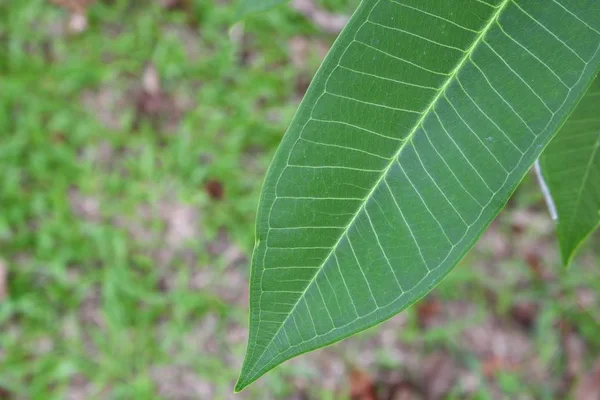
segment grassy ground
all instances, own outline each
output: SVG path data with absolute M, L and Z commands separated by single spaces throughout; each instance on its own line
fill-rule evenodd
M 362 369 L 381 390 L 405 391 L 412 398 L 564 398 L 576 394 L 600 351 L 600 275 L 597 237 L 590 242 L 568 272 L 560 269 L 551 224 L 532 178 L 526 180 L 509 205 L 475 249 L 438 288 L 419 305 L 380 326 L 330 348 L 289 361 L 234 398 L 232 388 L 243 358 L 247 328 L 247 282 L 256 204 L 266 167 L 318 64 L 334 38 L 286 6 L 231 28 L 234 8 L 225 1 L 101 1 L 89 7 L 86 29 L 69 28 L 69 12 L 42 0 L 30 0 L 0 4 L 0 368 L 0 398 L 35 399 L 228 399 L 312 399 L 345 398 L 357 383 L 350 366 Z M 329 0 L 320 3 L 329 10 L 349 14 L 358 1 Z

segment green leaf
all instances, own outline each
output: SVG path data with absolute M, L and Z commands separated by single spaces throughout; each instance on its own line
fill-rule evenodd
M 548 187 L 551 197 L 550 201 L 555 210 L 557 218 L 557 231 L 563 262 L 566 266 L 570 263 L 578 247 L 595 229 L 600 222 L 600 76 L 593 81 L 592 85 L 571 116 L 541 156 L 540 163 L 544 179 Z
M 247 353 L 236 390 L 240 390 L 274 367 L 293 356 L 330 344 L 386 320 L 424 296 L 458 263 L 501 209 L 532 164 L 582 96 L 600 64 L 600 9 L 596 0 L 444 0 L 364 0 L 342 32 L 315 77 L 276 154 L 266 178 L 258 210 L 256 243 L 252 264 L 250 298 L 250 332 Z
M 247 15 L 267 10 L 274 7 L 287 2 L 290 0 L 239 0 L 237 8 L 237 19 L 241 19 L 247 16 Z

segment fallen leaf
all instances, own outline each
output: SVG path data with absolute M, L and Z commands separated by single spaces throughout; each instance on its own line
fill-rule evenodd
M 422 329 L 427 328 L 431 325 L 435 317 L 439 315 L 442 310 L 442 306 L 440 302 L 435 297 L 428 296 L 422 301 L 417 304 L 416 309 L 418 324 Z
M 533 326 L 538 315 L 539 307 L 536 303 L 528 302 L 516 303 L 511 309 L 510 313 L 514 320 L 518 323 L 524 328 L 529 329 Z
M 360 370 L 356 368 L 353 368 L 350 373 L 350 398 L 353 400 L 378 400 L 376 388 L 372 379 L 365 372 Z
M 546 270 L 543 264 L 543 261 L 539 253 L 534 250 L 527 250 L 524 255 L 525 260 L 535 278 L 542 281 L 548 280 L 552 277 Z
M 0 400 L 8 400 L 12 398 L 12 396 L 10 392 L 7 389 L 0 387 Z
M 485 359 L 482 364 L 482 371 L 485 376 L 490 379 L 494 378 L 498 372 L 513 371 L 516 369 L 515 365 L 508 361 L 503 358 L 496 356 L 492 356 Z
M 215 179 L 210 179 L 212 180 L 207 181 L 205 185 L 205 189 L 208 194 L 212 199 L 217 200 L 222 200 L 224 195 L 224 190 L 223 186 L 221 182 Z
M 59 144 L 67 142 L 67 139 L 64 133 L 59 131 L 55 132 L 53 132 L 51 136 L 51 140 L 55 143 Z

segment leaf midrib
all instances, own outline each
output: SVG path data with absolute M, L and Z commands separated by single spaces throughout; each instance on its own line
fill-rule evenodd
M 349 222 L 337 241 L 332 247 L 331 250 L 324 259 L 323 263 L 318 268 L 318 270 L 308 283 L 306 287 L 299 297 L 297 301 L 272 337 L 268 344 L 264 348 L 264 350 L 256 360 L 251 372 L 255 371 L 258 361 L 262 359 L 266 351 L 270 346 L 294 311 L 325 265 L 337 248 L 344 237 L 352 226 L 361 212 L 375 192 L 377 188 L 385 178 L 387 174 L 406 146 L 412 139 L 419 128 L 431 111 L 435 106 L 440 98 L 444 96 L 446 90 L 456 77 L 464 65 L 470 58 L 478 46 L 482 43 L 485 36 L 492 27 L 511 0 L 503 0 L 501 4 L 497 6 L 497 9 L 475 39 L 472 44 L 465 52 L 463 56 L 451 72 L 448 77 L 426 109 L 423 112 L 421 118 L 417 121 L 405 140 L 391 159 L 389 164 L 382 172 L 381 176 L 375 183 L 370 191 L 365 197 L 363 203 Z

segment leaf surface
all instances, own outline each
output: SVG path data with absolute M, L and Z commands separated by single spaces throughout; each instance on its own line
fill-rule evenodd
M 540 159 L 544 179 L 547 184 L 557 216 L 557 231 L 563 262 L 566 266 L 570 263 L 578 247 L 596 228 L 600 222 L 600 76 L 593 81 L 592 85 L 571 116 L 543 153 Z
M 424 296 L 458 263 L 505 204 L 512 192 L 571 111 L 596 74 L 600 60 L 600 7 L 596 0 L 364 0 L 334 45 L 316 75 L 277 152 L 266 177 L 257 215 L 257 237 L 252 264 L 250 296 L 250 331 L 246 359 L 235 390 L 240 390 L 274 367 L 296 355 L 321 347 L 384 321 Z

